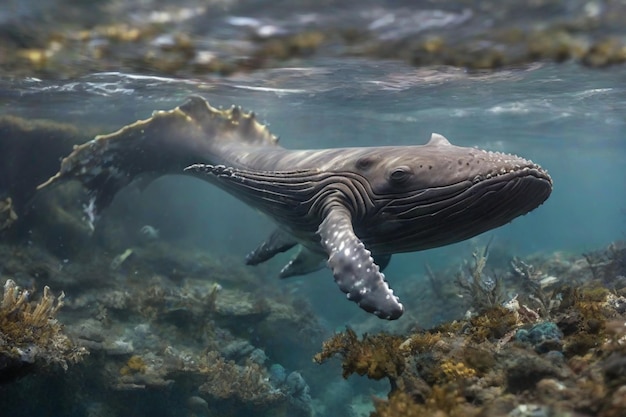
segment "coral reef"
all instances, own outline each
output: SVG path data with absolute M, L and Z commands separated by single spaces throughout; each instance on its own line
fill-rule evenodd
M 0 12 L 0 68 L 11 87 L 5 92 L 5 111 L 17 116 L 0 115 L 0 272 L 6 279 L 0 313 L 0 414 L 16 417 L 44 415 L 102 417 L 123 415 L 176 417 L 358 415 L 354 403 L 370 403 L 371 393 L 390 387 L 387 397 L 374 399 L 373 417 L 418 416 L 530 416 L 623 417 L 626 413 L 626 247 L 620 241 L 582 256 L 567 253 L 539 254 L 517 259 L 489 243 L 461 265 L 445 270 L 428 269 L 425 279 L 404 284 L 420 299 L 420 317 L 406 317 L 399 334 L 375 333 L 366 321 L 331 337 L 315 357 L 324 367 L 308 363 L 328 331 L 304 300 L 277 285 L 263 268 L 253 271 L 240 265 L 241 260 L 196 249 L 179 230 L 179 241 L 167 241 L 175 222 L 155 222 L 132 210 L 144 196 L 131 196 L 97 220 L 91 199 L 77 183 L 35 193 L 36 187 L 58 169 L 58 159 L 96 133 L 73 122 L 103 124 L 82 112 L 39 106 L 40 88 L 59 87 L 61 103 L 83 100 L 88 92 L 78 90 L 109 71 L 194 82 L 175 91 L 247 86 L 290 91 L 312 86 L 302 81 L 304 67 L 327 71 L 358 67 L 362 59 L 394 59 L 419 67 L 457 66 L 441 71 L 485 76 L 482 70 L 532 68 L 545 62 L 573 62 L 589 68 L 604 68 L 625 63 L 626 5 L 621 1 L 445 2 L 391 2 L 289 1 L 267 2 L 195 0 L 176 3 L 161 0 L 92 2 L 75 0 L 26 1 L 10 0 Z M 428 67 L 408 76 L 390 71 L 381 88 L 421 85 Z M 159 98 L 152 85 L 141 83 L 129 97 Z M 340 358 L 344 378 L 355 373 L 377 381 L 341 380 L 330 357 Z M 261 71 L 256 78 L 240 73 L 276 67 L 299 68 L 292 80 L 286 71 Z M 63 119 L 67 124 L 26 117 L 36 107 L 39 117 Z M 214 85 L 211 75 L 235 75 Z M 55 296 L 45 285 L 68 292 Z
M 399 349 L 402 339 L 398 337 L 382 333 L 374 336 L 364 335 L 360 341 L 355 332 L 348 328 L 345 332 L 336 334 L 330 339 L 324 342 L 322 352 L 318 353 L 314 358 L 316 362 L 322 363 L 334 355 L 340 355 L 343 359 L 343 375 L 345 379 L 353 373 L 365 375 L 369 378 L 378 380 L 387 377 L 393 382 L 402 374 L 405 365 L 403 356 Z
M 40 302 L 30 302 L 30 292 L 19 288 L 12 279 L 7 279 L 4 285 L 3 297 L 0 306 L 0 383 L 9 382 L 27 373 L 54 366 L 59 366 L 66 370 L 70 364 L 80 362 L 87 353 L 87 349 L 75 345 L 63 331 L 61 324 L 55 318 L 59 309 L 63 306 L 64 292 L 57 297 L 52 295 L 49 287 L 45 287 Z
M 148 239 L 138 230 L 147 222 L 122 215 L 102 220 L 108 229 L 93 235 L 104 250 L 94 251 L 87 262 L 79 258 L 64 261 L 38 245 L 0 244 L 0 262 L 4 274 L 18 281 L 66 288 L 73 296 L 59 300 L 45 289 L 41 308 L 26 300 L 26 295 L 9 281 L 3 305 L 23 306 L 27 314 L 19 316 L 62 329 L 53 316 L 61 314 L 65 332 L 80 345 L 55 357 L 45 348 L 28 349 L 32 342 L 16 343 L 19 337 L 42 338 L 35 333 L 5 331 L 19 348 L 3 358 L 3 394 L 0 405 L 17 417 L 41 414 L 44 405 L 62 415 L 181 415 L 170 403 L 182 404 L 184 416 L 237 415 L 254 412 L 260 416 L 364 415 L 370 411 L 356 412 L 356 405 L 370 397 L 360 397 L 354 379 L 338 393 L 329 392 L 337 383 L 332 372 L 317 372 L 303 358 L 312 356 L 322 340 L 322 326 L 304 301 L 280 289 L 262 269 L 248 270 L 236 260 L 190 248 L 161 236 Z M 493 244 L 477 250 L 460 266 L 426 272 L 436 278 L 441 303 L 422 302 L 426 317 L 438 310 L 437 324 L 429 329 L 414 329 L 397 334 L 348 329 L 329 338 L 314 359 L 321 363 L 338 356 L 345 377 L 355 373 L 389 386 L 389 396 L 374 400 L 374 416 L 408 415 L 467 416 L 526 415 L 530 412 L 575 413 L 580 416 L 618 417 L 623 414 L 626 295 L 621 244 L 615 243 L 587 258 L 563 253 L 509 258 Z M 59 391 L 58 398 L 38 404 L 27 402 L 25 397 L 44 390 L 51 380 Z M 82 363 L 59 373 L 32 374 L 33 370 L 52 369 L 73 363 L 67 356 L 81 353 Z M 80 412 L 65 410 L 77 394 L 90 400 L 79 405 Z M 111 269 L 111 262 L 124 252 L 131 254 Z M 83 348 L 92 354 L 83 359 Z M 33 332 L 50 327 L 31 327 Z
M 45 282 L 71 289 L 72 297 L 54 297 L 47 288 L 40 304 L 28 302 L 28 293 L 8 281 L 0 316 L 1 379 L 5 382 L 0 408 L 15 416 L 39 415 L 46 408 L 57 410 L 58 415 L 155 415 L 180 415 L 171 404 L 184 404 L 188 416 L 241 415 L 242 410 L 261 416 L 312 416 L 313 411 L 306 366 L 302 367 L 297 355 L 282 359 L 282 351 L 301 352 L 310 356 L 321 342 L 321 328 L 304 301 L 284 293 L 274 285 L 267 285 L 267 291 L 259 291 L 259 283 L 265 280 L 226 257 L 217 258 L 205 252 L 180 247 L 162 239 L 145 239 L 138 233 L 131 255 L 111 268 L 119 249 L 93 252 L 89 261 L 59 259 L 38 245 L 0 244 L 0 262 L 3 272 L 23 282 Z M 17 377 L 57 365 L 65 367 L 82 358 L 87 349 L 91 352 L 78 367 L 70 365 L 62 380 L 52 372 L 24 379 Z M 24 397 L 44 390 L 51 379 L 60 391 L 58 397 L 39 403 L 29 403 Z M 283 376 L 271 376 L 269 358 L 283 369 Z M 28 321 L 27 332 L 15 320 Z M 91 399 L 86 402 L 76 402 L 76 395 Z M 54 318 L 62 313 L 64 328 Z
M 594 262 L 597 271 L 581 273 L 578 267 L 580 259 L 570 260 L 569 273 L 582 284 L 576 287 L 562 285 L 561 280 L 570 280 L 559 253 L 541 261 L 541 268 L 534 269 L 529 260 L 515 259 L 513 271 L 493 271 L 502 277 L 502 294 L 517 293 L 511 300 L 498 304 L 489 299 L 488 306 L 471 298 L 473 312 L 464 318 L 403 336 L 392 336 L 384 333 L 359 337 L 352 329 L 335 335 L 324 343 L 322 351 L 314 357 L 320 363 L 333 356 L 341 357 L 344 378 L 354 373 L 378 379 L 388 378 L 391 388 L 387 399 L 375 399 L 373 417 L 410 416 L 470 416 L 567 415 L 612 417 L 626 414 L 626 380 L 623 375 L 626 352 L 624 341 L 626 334 L 626 300 L 623 287 L 612 292 L 601 285 L 611 288 L 622 284 L 617 272 L 622 258 L 614 255 L 616 246 L 609 246 L 608 262 Z M 460 285 L 462 291 L 468 290 L 468 285 L 478 288 L 473 292 L 490 298 L 491 291 L 484 294 L 482 273 L 486 259 L 486 251 L 479 251 L 468 269 L 470 278 Z M 546 308 L 549 300 L 557 298 L 559 302 L 550 304 L 549 313 L 539 314 L 523 303 L 527 302 L 537 308 Z M 533 279 L 533 286 L 519 277 L 524 274 Z M 560 279 L 544 279 L 558 274 Z M 549 282 L 547 286 L 538 285 L 543 280 Z M 540 263 L 540 259 L 533 258 L 533 262 Z M 504 284 L 511 288 L 504 292 Z
M 207 378 L 205 383 L 199 387 L 200 393 L 208 398 L 209 403 L 214 403 L 218 400 L 224 401 L 230 399 L 237 401 L 248 403 L 253 407 L 275 407 L 285 399 L 285 394 L 271 384 L 264 368 L 260 365 L 251 361 L 242 366 L 237 364 L 233 361 L 226 360 L 216 352 L 210 352 L 207 356 Z
M 562 351 L 562 343 L 563 333 L 554 322 L 543 322 L 535 325 L 528 329 L 521 329 L 517 331 L 516 336 L 517 340 L 530 343 L 538 353 L 546 353 L 550 351 Z
M 487 263 L 490 241 L 482 250 L 476 249 L 472 255 L 473 258 L 472 262 L 466 262 L 465 267 L 466 273 L 460 272 L 457 276 L 457 284 L 462 288 L 469 298 L 473 307 L 479 312 L 482 312 L 502 304 L 505 300 L 502 288 L 502 282 L 500 277 L 487 277 L 482 273 Z
M 2 338 L 20 348 L 2 356 L 3 394 L 0 407 L 17 417 L 42 414 L 42 406 L 61 415 L 104 415 L 227 416 L 253 412 L 261 416 L 366 415 L 369 411 L 356 412 L 356 405 L 366 401 L 352 377 L 349 387 L 330 393 L 338 385 L 333 372 L 317 372 L 306 360 L 322 342 L 323 328 L 305 302 L 279 288 L 261 269 L 247 270 L 236 260 L 175 244 L 162 237 L 147 240 L 136 227 L 126 227 L 127 217 L 104 219 L 111 237 L 97 241 L 107 249 L 93 252 L 89 261 L 60 259 L 38 245 L 0 244 L 2 272 L 20 282 L 45 283 L 71 291 L 72 297 L 54 297 L 48 289 L 39 303 L 28 302 L 26 293 L 8 281 L 1 312 Z M 447 314 L 434 327 L 393 334 L 347 330 L 333 335 L 314 358 L 319 364 L 335 357 L 341 358 L 343 377 L 360 374 L 390 387 L 389 397 L 375 399 L 373 416 L 479 416 L 526 415 L 531 412 L 610 417 L 623 416 L 626 303 L 626 285 L 621 277 L 623 260 L 618 242 L 596 253 L 591 264 L 583 257 L 559 253 L 507 259 L 501 253 L 495 265 L 490 263 L 497 248 L 480 249 L 459 267 L 426 272 L 442 283 L 439 293 L 447 302 L 423 303 L 423 310 L 444 308 Z M 59 395 L 42 403 L 27 402 L 27 397 L 46 390 L 51 382 Z M 32 320 L 29 332 L 18 331 L 6 319 Z M 81 366 L 69 366 L 66 372 L 32 373 L 36 370 L 66 366 L 81 358 Z M 133 252 L 112 269 L 111 262 L 128 248 Z M 82 347 L 71 344 L 55 317 L 61 313 L 65 332 Z M 114 240 L 118 230 L 134 230 L 126 239 Z M 31 349 L 33 339 L 57 342 Z M 498 290 L 494 292 L 492 277 L 498 277 Z M 90 399 L 76 404 L 75 396 Z M 78 410 L 67 411 L 70 403 Z M 174 411 L 173 402 L 183 408 Z M 85 348 L 92 353 L 83 358 Z
M 267 415 L 308 416 L 312 415 L 311 399 L 308 386 L 302 377 L 298 372 L 293 372 L 282 378 L 270 378 L 270 374 L 261 364 L 248 360 L 242 365 L 226 360 L 215 352 L 209 352 L 206 358 L 207 367 L 202 370 L 206 375 L 206 382 L 199 387 L 199 391 L 219 416 L 238 415 L 247 411 L 259 415 Z

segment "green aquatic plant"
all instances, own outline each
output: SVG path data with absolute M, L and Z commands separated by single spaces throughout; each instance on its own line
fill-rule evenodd
M 429 284 L 432 291 L 437 298 L 442 300 L 446 299 L 444 291 L 444 277 L 441 276 L 442 274 L 436 272 L 431 268 L 429 264 L 425 264 L 425 274 L 428 279 Z
M 42 298 L 37 303 L 29 300 L 30 292 L 19 288 L 13 280 L 9 279 L 5 282 L 0 312 L 0 381 L 9 381 L 21 375 L 30 370 L 53 365 L 57 365 L 66 370 L 69 364 L 78 362 L 88 353 L 85 348 L 76 346 L 63 332 L 63 327 L 55 317 L 58 311 L 63 306 L 64 292 L 55 298 L 48 286 L 44 287 Z

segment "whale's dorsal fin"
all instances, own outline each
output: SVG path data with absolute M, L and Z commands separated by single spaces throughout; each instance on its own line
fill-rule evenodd
M 443 135 L 436 133 L 432 133 L 430 138 L 426 145 L 427 146 L 451 146 L 451 144 Z

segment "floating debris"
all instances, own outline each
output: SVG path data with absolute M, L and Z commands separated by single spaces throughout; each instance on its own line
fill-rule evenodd
M 4 200 L 0 200 L 0 232 L 4 230 L 9 228 L 19 218 L 14 210 L 12 200 L 10 197 L 6 197 Z
M 140 233 L 147 238 L 153 240 L 155 240 L 159 238 L 159 230 L 154 227 L 150 225 L 145 225 L 140 229 Z
M 122 253 L 114 257 L 110 264 L 110 268 L 114 271 L 119 269 L 124 262 L 134 253 L 134 249 L 128 248 Z

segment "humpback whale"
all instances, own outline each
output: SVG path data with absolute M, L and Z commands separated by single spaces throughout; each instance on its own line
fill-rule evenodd
M 279 146 L 277 138 L 250 113 L 234 106 L 226 110 L 216 109 L 201 97 L 194 96 L 173 110 L 154 112 L 150 118 L 138 121 L 110 134 L 97 136 L 92 140 L 76 147 L 62 162 L 59 172 L 39 187 L 44 187 L 62 180 L 77 179 L 89 190 L 93 210 L 101 210 L 109 204 L 117 192 L 137 178 L 146 175 L 188 174 L 210 182 L 264 213 L 276 222 L 277 230 L 245 259 L 248 264 L 255 265 L 297 246 L 296 254 L 280 272 L 281 277 L 305 274 L 327 265 L 341 291 L 364 310 L 384 319 L 398 319 L 405 310 L 382 272 L 393 254 L 427 249 L 454 243 L 503 225 L 541 205 L 551 194 L 552 180 L 545 170 L 531 161 L 514 155 L 452 145 L 444 136 L 434 133 L 425 145 L 339 148 L 315 150 L 289 150 Z

